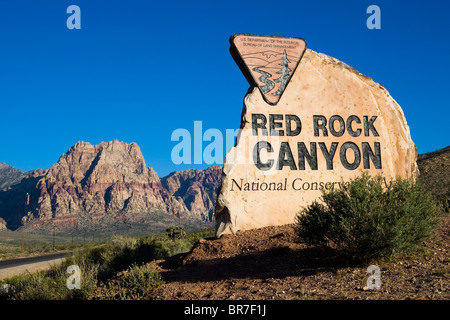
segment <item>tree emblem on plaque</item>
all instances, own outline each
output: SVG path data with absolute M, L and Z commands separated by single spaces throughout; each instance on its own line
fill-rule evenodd
M 233 57 L 243 72 L 250 84 L 259 88 L 265 101 L 271 105 L 277 104 L 286 88 L 306 49 L 306 44 L 305 40 L 301 38 L 283 37 L 252 35 L 242 34 L 235 34 L 230 39 L 231 48 L 230 50 Z

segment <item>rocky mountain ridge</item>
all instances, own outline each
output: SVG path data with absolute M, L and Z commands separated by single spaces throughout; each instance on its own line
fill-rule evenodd
M 419 180 L 431 193 L 434 197 L 442 206 L 445 212 L 450 212 L 450 146 L 431 152 L 419 155 L 417 160 L 420 172 Z
M 1 164 L 0 162 L 0 190 L 4 189 L 21 181 L 21 179 L 25 177 L 27 174 L 27 172 L 18 169 L 8 165 L 2 162 Z
M 108 221 L 107 224 L 132 222 L 143 223 L 153 214 L 160 213 L 181 219 L 192 218 L 207 222 L 212 220 L 215 203 L 216 191 L 220 183 L 221 167 L 213 166 L 205 170 L 192 169 L 173 173 L 161 179 L 151 167 L 147 167 L 139 146 L 135 143 L 126 143 L 115 140 L 94 145 L 81 141 L 77 143 L 61 156 L 57 162 L 47 170 L 35 170 L 24 177 L 21 181 L 0 192 L 0 217 L 6 221 L 8 228 L 14 229 L 23 226 L 29 229 L 38 229 L 45 225 L 66 229 L 81 228 L 81 221 Z

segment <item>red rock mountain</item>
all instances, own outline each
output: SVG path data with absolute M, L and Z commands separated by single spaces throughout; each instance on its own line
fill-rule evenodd
M 173 173 L 161 179 L 163 187 L 173 196 L 178 200 L 183 202 L 190 214 L 201 217 L 204 220 L 212 221 L 214 212 L 217 194 L 221 179 L 222 168 L 219 166 L 212 166 L 205 170 L 190 169 Z
M 72 147 L 52 166 L 46 170 L 34 171 L 20 183 L 0 193 L 0 216 L 6 221 L 9 228 L 16 228 L 21 225 L 34 226 L 50 221 L 76 225 L 79 218 L 101 219 L 105 217 L 113 217 L 117 220 L 131 220 L 138 221 L 145 220 L 145 216 L 157 212 L 180 217 L 194 217 L 206 221 L 212 220 L 217 188 L 220 183 L 221 167 L 214 166 L 204 170 L 188 170 L 172 173 L 161 180 L 151 167 L 147 167 L 139 146 L 135 143 L 128 144 L 116 140 L 93 145 L 87 142 L 79 142 Z

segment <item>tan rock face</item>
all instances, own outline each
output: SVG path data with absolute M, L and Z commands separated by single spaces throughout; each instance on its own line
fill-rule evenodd
M 175 172 L 161 179 L 162 184 L 175 199 L 180 199 L 182 203 L 186 206 L 186 210 L 190 212 L 191 215 L 196 216 L 204 220 L 212 220 L 217 196 L 217 190 L 220 184 L 221 178 L 221 166 L 212 166 L 205 170 L 190 169 L 178 172 Z
M 54 222 L 63 227 L 77 227 L 77 218 L 96 220 L 109 217 L 122 221 L 140 221 L 154 213 L 161 213 L 181 217 L 191 216 L 206 221 L 212 220 L 218 186 L 220 182 L 221 168 L 216 166 L 203 170 L 187 170 L 174 173 L 162 179 L 164 186 L 156 173 L 151 167 L 147 167 L 138 144 L 132 143 L 128 144 L 115 140 L 94 145 L 84 142 L 79 142 L 62 155 L 58 161 L 48 169 L 34 171 L 20 183 L 0 193 L 0 217 L 5 219 L 12 228 L 22 225 L 35 226 Z
M 110 142 L 103 142 L 95 146 L 84 142 L 78 142 L 66 153 L 62 155 L 57 163 L 48 169 L 38 182 L 39 193 L 33 193 L 32 196 L 37 197 L 37 203 L 32 201 L 29 208 L 33 218 L 51 218 L 82 213 L 92 214 L 130 212 L 144 212 L 150 208 L 157 209 L 165 209 L 164 198 L 168 196 L 167 192 L 162 188 L 159 178 L 153 170 L 146 167 L 145 162 L 138 145 L 134 143 L 128 144 L 115 140 Z
M 416 148 L 410 136 L 410 132 L 401 108 L 383 87 L 342 62 L 326 55 L 307 50 L 277 105 L 271 106 L 264 101 L 259 90 L 255 88 L 245 97 L 240 134 L 235 147 L 226 155 L 221 185 L 215 213 L 217 236 L 238 231 L 266 226 L 293 223 L 298 211 L 320 197 L 321 190 L 339 186 L 342 180 L 347 181 L 364 171 L 376 174 L 380 173 L 389 181 L 392 177 L 415 178 L 418 173 L 416 162 Z

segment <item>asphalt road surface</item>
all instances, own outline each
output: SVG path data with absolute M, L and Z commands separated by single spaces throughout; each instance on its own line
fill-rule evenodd
M 39 256 L 30 257 L 22 258 L 7 260 L 0 261 L 0 280 L 16 275 L 21 274 L 27 272 L 34 272 L 48 269 L 54 264 L 61 263 L 64 259 L 69 253 L 58 253 Z
M 0 261 L 0 269 L 10 268 L 13 267 L 40 262 L 42 262 L 63 258 L 69 253 L 66 252 L 64 253 L 58 253 L 46 255 L 29 257 L 23 258 L 13 259 Z

